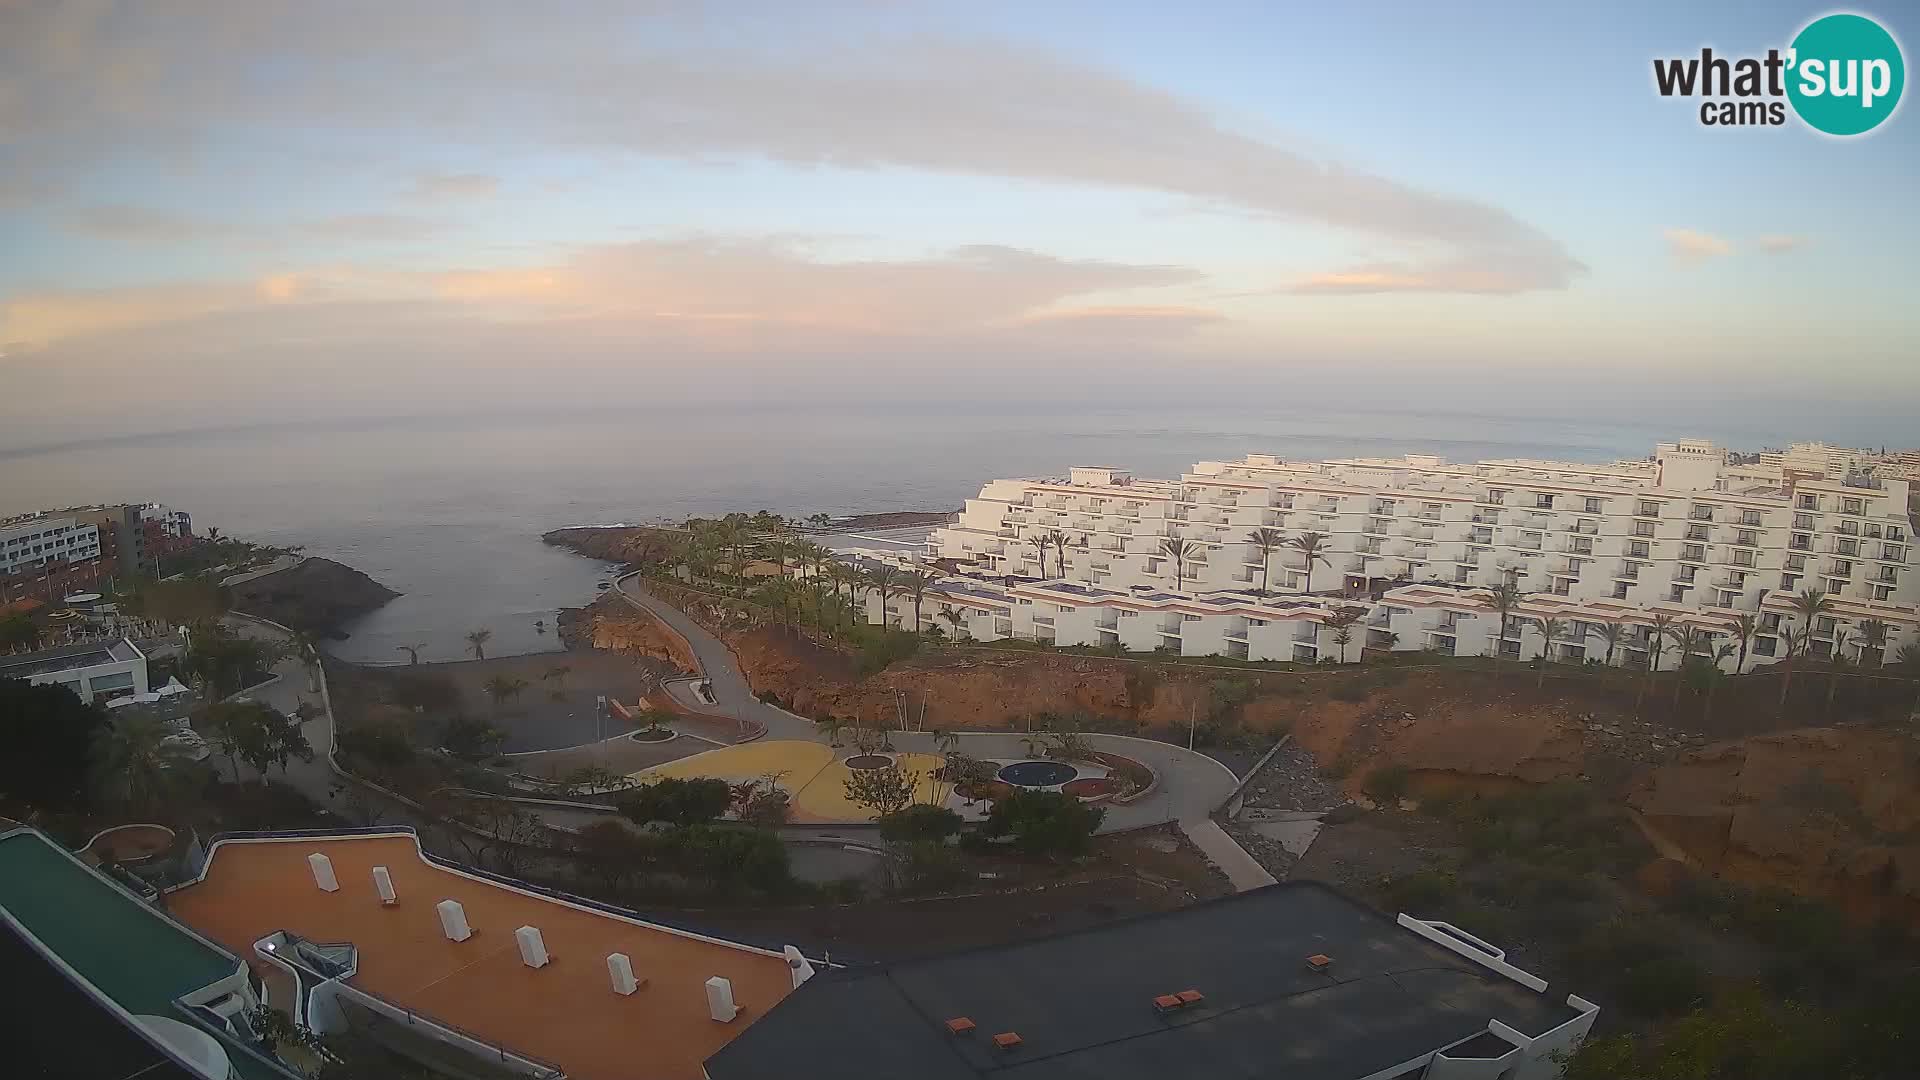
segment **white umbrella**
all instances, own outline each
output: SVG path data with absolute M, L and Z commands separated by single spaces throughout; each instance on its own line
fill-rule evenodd
M 161 696 L 172 696 L 193 693 L 190 689 L 179 682 L 178 677 L 174 676 L 169 679 L 168 683 L 154 691 Z

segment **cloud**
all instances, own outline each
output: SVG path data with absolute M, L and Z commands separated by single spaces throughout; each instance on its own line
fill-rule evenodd
M 497 194 L 500 185 L 497 177 L 476 173 L 423 173 L 415 178 L 412 195 L 418 198 L 487 198 Z
M 1731 243 L 1719 237 L 1688 228 L 1668 228 L 1663 233 L 1670 257 L 1683 265 L 1696 265 L 1715 258 L 1725 257 L 1732 254 L 1734 249 Z
M 1756 239 L 1756 246 L 1765 254 L 1784 254 L 1798 249 L 1806 245 L 1807 239 L 1803 236 L 1780 234 L 1763 234 Z
M 220 335 L 236 349 L 269 345 L 298 325 L 302 334 L 360 334 L 366 329 L 350 324 L 370 306 L 379 307 L 388 333 L 396 311 L 428 330 L 452 323 L 516 323 L 611 336 L 672 339 L 691 347 L 727 349 L 757 343 L 767 334 L 787 341 L 861 343 L 997 332 L 1039 319 L 1160 320 L 1166 328 L 1197 323 L 1194 312 L 1150 305 L 1049 309 L 1065 300 L 1186 284 L 1200 279 L 1190 268 L 1065 259 L 1010 247 L 976 245 L 925 259 L 830 261 L 791 241 L 692 237 L 593 247 L 544 267 L 397 273 L 352 267 L 315 268 L 248 281 L 24 294 L 0 303 L 0 339 L 42 349 L 129 334 Z
M 769 161 L 797 168 L 892 169 L 1167 193 L 1267 218 L 1377 237 L 1424 290 L 1504 293 L 1564 288 L 1586 271 L 1559 241 L 1496 205 L 1362 170 L 1285 141 L 1235 130 L 1194 101 L 1102 69 L 1003 43 L 930 37 L 878 39 L 868 34 L 797 34 L 777 11 L 762 25 L 743 15 L 720 37 L 697 16 L 668 5 L 630 25 L 589 18 L 553 20 L 520 5 L 433 2 L 387 5 L 252 0 L 236 4 L 188 3 L 127 11 L 79 3 L 17 6 L 0 18 L 0 95 L 14 104 L 0 116 L 0 141 L 44 150 L 51 167 L 71 166 L 71 155 L 110 150 L 168 152 L 219 131 L 347 130 L 408 140 L 517 140 L 522 148 L 615 149 L 658 159 Z M 426 192 L 483 194 L 485 177 L 427 177 Z M 1351 276 L 1378 272 L 1357 266 L 1327 272 Z
M 173 245 L 198 244 L 280 246 L 319 239 L 375 240 L 416 238 L 445 227 L 443 223 L 415 216 L 385 213 L 341 214 L 305 220 L 253 222 L 194 216 L 148 207 L 125 205 L 94 205 L 63 211 L 59 219 L 68 230 L 97 239 L 119 243 Z

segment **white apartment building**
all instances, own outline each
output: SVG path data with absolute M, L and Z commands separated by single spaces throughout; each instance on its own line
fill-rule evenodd
M 1783 657 L 1782 624 L 1793 631 L 1789 594 L 1811 587 L 1828 592 L 1835 612 L 1814 629 L 1812 652 L 1860 654 L 1848 631 L 1871 619 L 1889 626 L 1885 655 L 1920 636 L 1920 594 L 1904 479 L 1769 479 L 1765 467 L 1729 467 L 1723 450 L 1702 440 L 1661 443 L 1651 459 L 1601 465 L 1514 459 L 1454 465 L 1428 455 L 1296 463 L 1257 453 L 1236 461 L 1199 463 L 1178 480 L 1146 480 L 1114 468 L 1074 467 L 1066 478 L 992 480 L 951 523 L 928 536 L 926 556 L 957 567 L 921 598 L 922 622 L 983 640 L 1005 637 L 1263 660 L 1357 660 L 1364 649 L 1422 650 L 1575 661 L 1606 658 L 1600 626 L 1626 624 L 1612 663 L 1646 664 L 1656 615 L 1736 644 L 1735 619 L 1751 612 L 1762 624 L 1747 650 L 1746 669 Z M 1264 555 L 1248 535 L 1264 527 L 1290 539 L 1314 532 L 1325 538 L 1313 566 L 1291 545 Z M 1510 581 L 1525 594 L 1502 638 L 1490 587 Z M 894 592 L 883 616 L 870 595 L 869 618 L 910 624 L 912 599 Z M 1344 651 L 1334 641 L 1336 611 L 1361 609 Z M 1172 538 L 1192 547 L 1177 564 L 1162 548 Z M 1058 532 L 1068 541 L 1044 550 L 1033 539 Z M 1660 666 L 1679 666 L 1678 650 L 1667 644 Z M 1542 635 L 1538 620 L 1553 620 L 1554 640 Z
M 52 563 L 78 562 L 98 557 L 101 551 L 99 530 L 96 525 L 61 516 L 40 516 L 12 521 L 0 526 L 0 576 L 39 571 Z

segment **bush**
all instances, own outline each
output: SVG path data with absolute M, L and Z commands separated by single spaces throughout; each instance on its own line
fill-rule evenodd
M 1710 996 L 1710 989 L 1705 972 L 1692 962 L 1681 957 L 1673 956 L 1646 961 L 1631 968 L 1622 976 L 1616 988 L 1624 1007 L 1638 1014 L 1651 1018 L 1671 1017 L 1704 1005 Z
M 982 831 L 990 837 L 1012 836 L 1013 846 L 1024 853 L 1038 855 L 1077 855 L 1087 850 L 1092 834 L 1104 817 L 1104 811 L 1087 806 L 1077 799 L 1058 792 L 1021 790 L 996 801 Z
M 338 733 L 338 741 L 341 749 L 351 756 L 363 759 L 372 764 L 392 768 L 408 766 L 415 760 L 415 748 L 395 725 L 380 723 L 365 723 L 341 728 Z
M 861 627 L 857 636 L 860 647 L 855 661 L 858 673 L 863 676 L 870 675 L 884 669 L 894 663 L 908 658 L 915 654 L 922 642 L 920 635 L 893 628 L 892 627 Z
M 958 852 L 938 840 L 920 839 L 904 845 L 899 866 L 899 879 L 902 890 L 909 892 L 928 892 L 953 888 L 972 880 L 973 875 Z
M 390 675 L 388 697 L 395 705 L 432 713 L 452 712 L 460 707 L 462 700 L 459 690 L 452 680 L 440 674 L 403 669 Z
M 1401 912 L 1417 915 L 1444 911 L 1460 895 L 1459 883 L 1455 874 L 1450 871 L 1434 870 L 1423 870 L 1388 881 L 1382 890 L 1390 906 Z
M 678 826 L 694 826 L 714 821 L 726 813 L 732 803 L 732 790 L 724 780 L 707 778 L 691 779 L 666 778 L 621 792 L 616 796 L 615 805 L 623 815 L 640 824 L 661 821 Z
M 724 825 L 694 825 L 666 835 L 666 845 L 676 869 L 718 888 L 746 886 L 771 894 L 787 890 L 793 886 L 786 849 L 771 830 Z
M 878 822 L 881 839 L 893 844 L 912 844 L 925 842 L 940 843 L 959 832 L 963 823 L 958 814 L 948 808 L 919 804 L 881 817 Z

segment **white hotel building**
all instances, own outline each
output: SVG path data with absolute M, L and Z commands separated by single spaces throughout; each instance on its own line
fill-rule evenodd
M 1711 442 L 1661 443 L 1652 460 L 1599 465 L 1504 459 L 1455 466 L 1430 455 L 1299 463 L 1256 454 L 1237 461 L 1200 463 L 1177 481 L 1140 479 L 1114 468 L 1073 468 L 1067 478 L 992 480 L 951 523 L 928 536 L 926 557 L 956 566 L 921 597 L 922 622 L 955 632 L 949 609 L 970 636 L 1280 661 L 1357 660 L 1367 648 L 1578 661 L 1605 658 L 1600 624 L 1627 623 L 1631 637 L 1616 651 L 1615 664 L 1646 665 L 1655 614 L 1726 637 L 1739 613 L 1754 613 L 1762 624 L 1748 651 L 1748 670 L 1784 656 L 1783 623 L 1797 636 L 1788 596 L 1809 587 L 1826 590 L 1835 609 L 1813 629 L 1812 654 L 1860 656 L 1856 626 L 1873 618 L 1889 625 L 1885 656 L 1920 637 L 1920 608 L 1907 480 L 1870 478 L 1810 479 L 1764 463 L 1732 466 Z M 1263 526 L 1292 537 L 1320 532 L 1326 561 L 1312 567 L 1312 593 L 1301 553 L 1290 545 L 1273 551 L 1265 596 L 1259 595 L 1264 557 L 1247 536 Z M 1525 593 L 1503 640 L 1488 586 L 1511 580 Z M 1342 657 L 1326 620 L 1343 606 L 1364 609 Z M 1196 545 L 1177 588 L 1174 563 L 1160 548 L 1171 537 Z M 1061 573 L 1059 548 L 1048 547 L 1044 567 L 1031 537 L 1057 530 L 1069 536 Z M 913 620 L 912 597 L 889 596 L 886 621 Z M 1536 620 L 1561 619 L 1566 631 L 1547 642 Z M 1667 645 L 1660 666 L 1679 667 L 1678 649 Z M 880 620 L 878 596 L 868 596 L 868 618 Z

